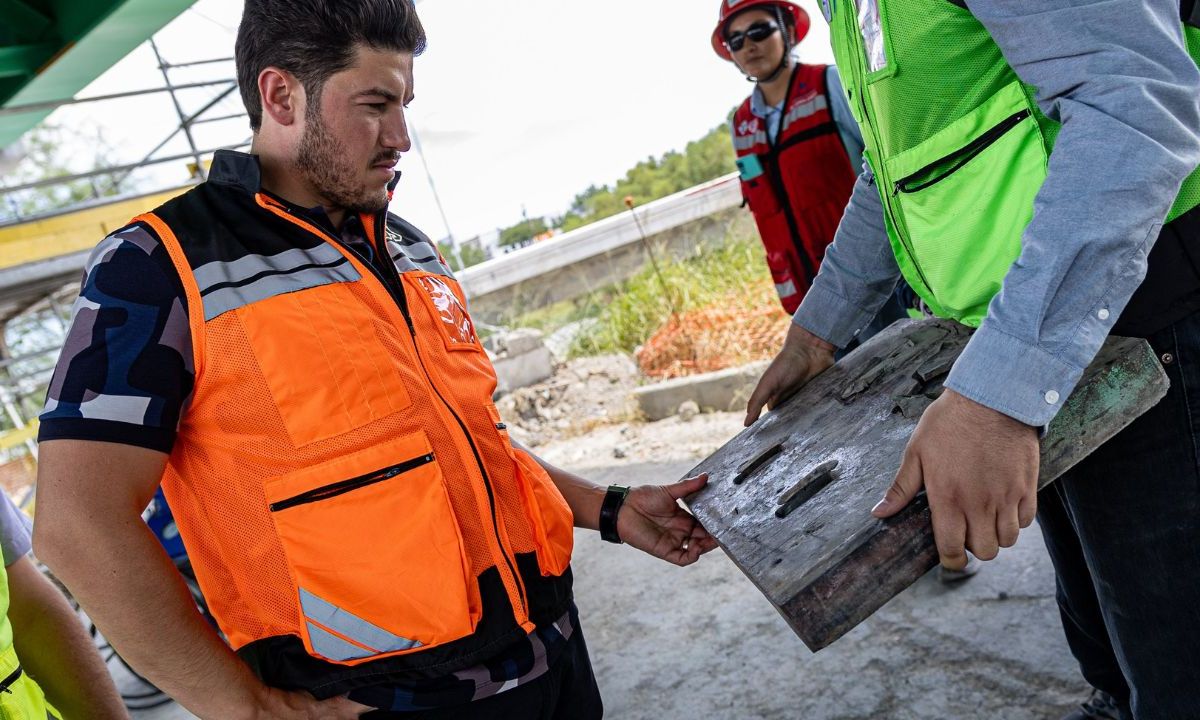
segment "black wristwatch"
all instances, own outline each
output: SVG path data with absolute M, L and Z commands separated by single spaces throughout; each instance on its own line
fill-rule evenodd
M 599 529 L 602 539 L 609 542 L 619 544 L 623 542 L 619 536 L 617 522 L 619 512 L 630 490 L 629 486 L 611 485 L 608 489 L 602 504 L 599 517 Z

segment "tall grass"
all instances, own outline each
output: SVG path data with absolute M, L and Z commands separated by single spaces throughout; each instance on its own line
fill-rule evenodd
M 763 255 L 762 247 L 757 237 L 729 236 L 722 246 L 702 250 L 687 259 L 670 262 L 658 257 L 665 289 L 649 263 L 635 276 L 572 301 L 560 303 L 528 313 L 517 321 L 516 325 L 536 327 L 549 333 L 571 321 L 593 319 L 574 339 L 569 353 L 574 357 L 618 352 L 631 353 L 668 320 L 671 314 L 671 304 L 666 297 L 668 292 L 676 309 L 681 313 L 715 304 L 748 308 L 760 307 L 778 302 Z

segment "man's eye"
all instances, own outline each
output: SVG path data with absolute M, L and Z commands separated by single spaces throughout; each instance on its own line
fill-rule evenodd
M 380 112 L 382 112 L 386 109 L 387 105 L 386 103 L 367 103 L 366 106 Z

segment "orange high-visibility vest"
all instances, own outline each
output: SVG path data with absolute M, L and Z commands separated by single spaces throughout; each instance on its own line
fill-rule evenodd
M 514 449 L 491 398 L 497 379 L 476 335 L 463 294 L 428 239 L 402 220 L 386 214 L 360 216 L 374 249 L 394 259 L 382 273 L 280 200 L 260 190 L 257 159 L 247 155 L 219 152 L 207 182 L 136 220 L 165 244 L 184 284 L 194 348 L 195 386 L 164 475 L 163 486 L 205 597 L 229 642 L 269 685 L 307 689 L 322 698 L 393 680 L 440 676 L 485 660 L 538 625 L 555 621 L 571 600 L 572 512 L 543 469 L 525 452 Z
M 827 247 L 831 243 L 853 189 L 857 174 L 840 137 L 832 116 L 829 93 L 825 78 L 827 66 L 798 64 L 793 69 L 777 138 L 771 142 L 766 120 L 753 115 L 748 97 L 732 117 L 733 141 L 740 171 L 743 195 L 752 212 L 763 243 L 776 289 L 785 310 L 794 314 L 815 277 Z

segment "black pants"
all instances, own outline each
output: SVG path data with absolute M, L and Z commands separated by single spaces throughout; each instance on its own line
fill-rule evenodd
M 363 719 L 376 720 L 597 720 L 603 717 L 603 707 L 581 627 L 577 625 L 558 659 L 542 676 L 529 683 L 479 701 L 457 706 L 417 712 L 397 712 L 377 711 L 364 714 Z
M 1168 373 L 1172 387 L 1164 400 L 1039 495 L 1038 517 L 1056 573 L 1058 602 L 1068 642 L 1088 683 L 1112 695 L 1123 708 L 1124 720 L 1195 720 L 1200 717 L 1200 341 L 1200 313 L 1195 313 L 1148 337 Z

